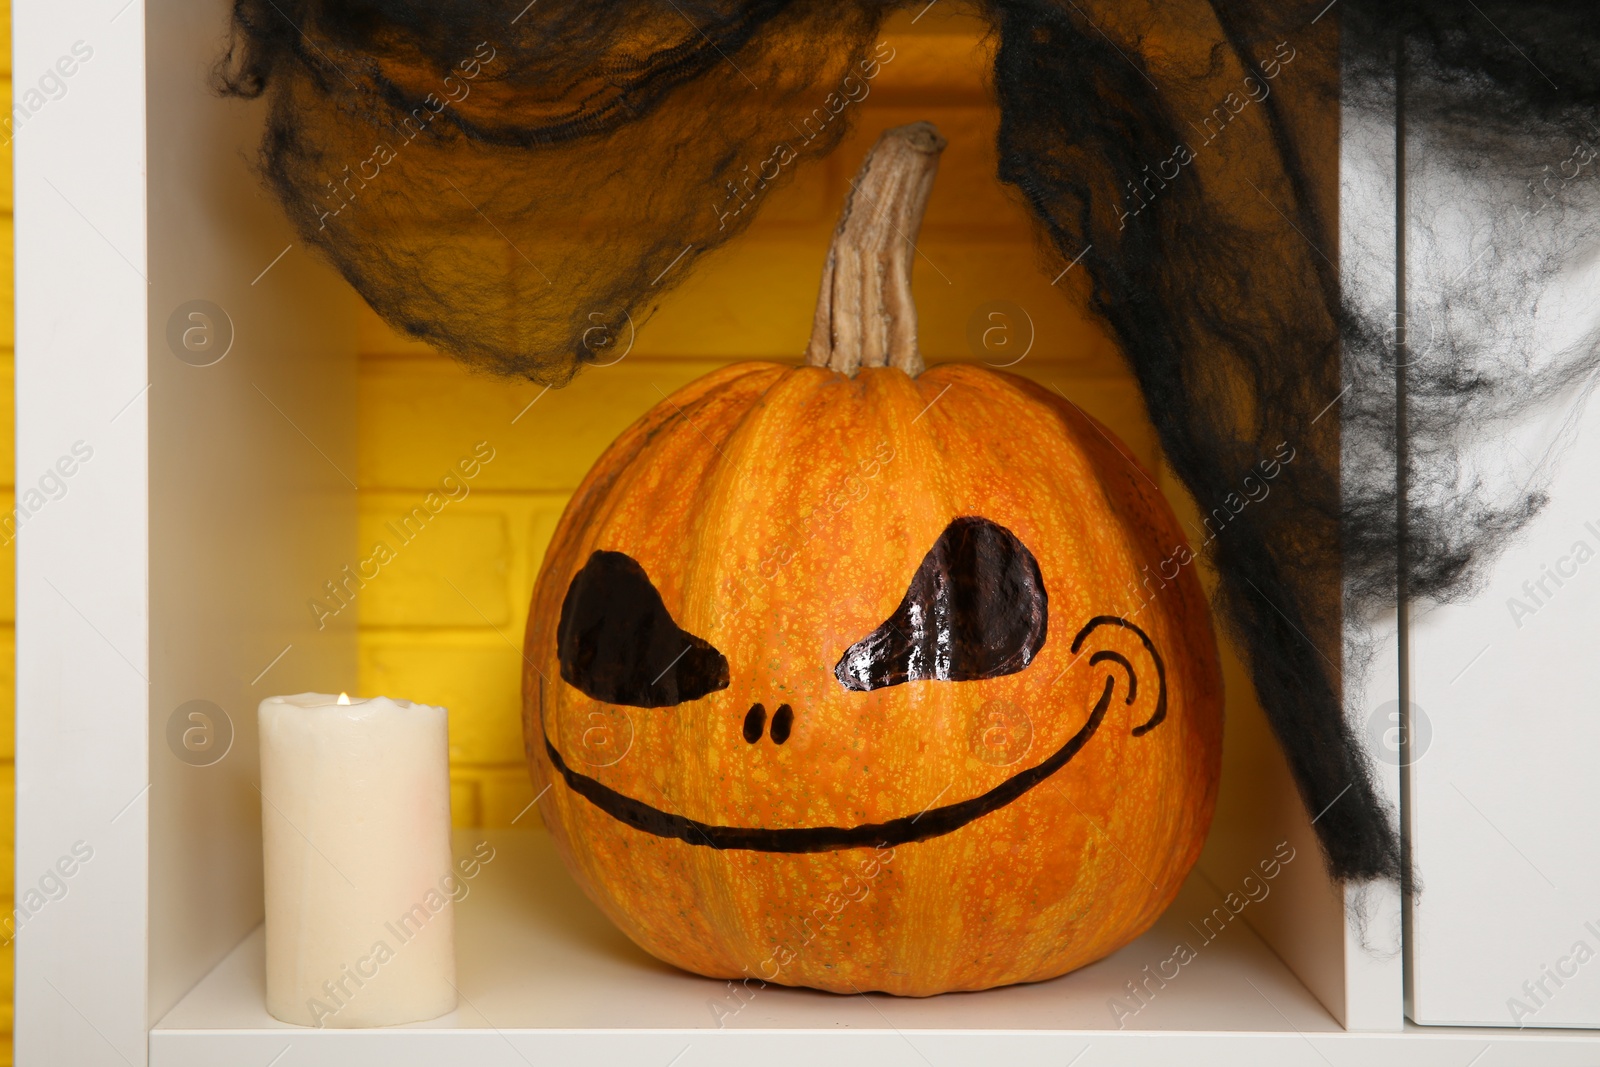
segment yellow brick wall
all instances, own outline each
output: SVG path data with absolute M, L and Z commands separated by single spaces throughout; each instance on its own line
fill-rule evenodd
M 883 128 L 918 119 L 932 120 L 949 140 L 922 233 L 915 280 L 923 349 L 930 362 L 977 359 L 968 344 L 968 322 L 981 304 L 1005 299 L 1025 309 L 1034 322 L 1037 343 L 1015 371 L 1060 388 L 1112 427 L 1154 468 L 1157 450 L 1138 395 L 1106 335 L 1068 298 L 1082 271 L 1050 284 L 1066 264 L 1045 258 L 1032 240 L 1025 209 L 994 179 L 997 114 L 984 87 L 979 24 L 944 13 L 942 4 L 916 22 L 902 15 L 883 32 L 896 51 L 856 110 L 854 132 L 836 154 L 769 197 L 757 221 L 741 239 L 699 264 L 691 280 L 671 294 L 622 363 L 585 372 L 566 388 L 541 395 L 539 387 L 474 376 L 427 347 L 398 337 L 367 311 L 361 330 L 359 477 L 366 545 L 413 506 L 480 440 L 497 450 L 464 500 L 451 504 L 360 593 L 361 689 L 449 706 L 454 810 L 459 825 L 505 826 L 532 801 L 520 736 L 519 649 L 531 589 L 556 518 L 586 470 L 615 435 L 672 390 L 729 361 L 754 358 L 796 363 L 808 336 L 821 265 L 848 182 L 866 148 Z
M 15 545 L 11 542 L 0 547 L 0 916 L 9 917 L 13 912 L 15 806 Z M 9 514 L 14 506 L 14 360 L 13 157 L 9 124 L 0 125 L 0 514 Z M 14 951 L 8 940 L 0 948 L 0 1060 L 0 1067 L 10 1067 L 12 1060 L 13 978 Z M 0 0 L 0 114 L 10 116 L 12 94 L 10 1 Z

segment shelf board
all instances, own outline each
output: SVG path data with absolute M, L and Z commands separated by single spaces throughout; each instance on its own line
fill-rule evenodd
M 727 984 L 678 971 L 646 955 L 612 927 L 570 880 L 543 830 L 458 831 L 456 849 L 463 856 L 485 839 L 497 850 L 457 909 L 459 1009 L 435 1021 L 375 1030 L 308 1029 L 277 1022 L 264 1009 L 263 932 L 258 926 L 150 1032 L 150 1067 L 194 1067 L 219 1063 L 344 1067 L 449 1063 L 503 1065 L 593 1062 L 684 1067 L 712 1064 L 858 1063 L 935 1067 L 1003 1056 L 1015 1064 L 1169 1063 L 1180 1053 L 1186 1065 L 1250 1062 L 1339 1065 L 1587 1064 L 1600 1063 L 1600 1032 L 1417 1028 L 1394 1034 L 1348 1034 L 1244 922 L 1233 922 L 1207 944 L 1190 925 L 1217 904 L 1215 892 L 1193 878 L 1153 930 L 1109 958 L 1049 982 L 915 1000 L 882 995 L 846 996 L 768 986 L 739 1008 Z M 1126 984 L 1171 955 L 1179 941 L 1195 947 L 1198 954 L 1137 1013 L 1116 1019 L 1110 1005 L 1118 999 L 1132 1007 Z

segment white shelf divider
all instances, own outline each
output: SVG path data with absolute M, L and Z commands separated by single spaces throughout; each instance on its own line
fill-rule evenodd
M 17 540 L 15 900 L 24 921 L 17 932 L 14 1049 L 19 1064 L 114 1064 L 143 1054 L 146 1028 L 147 692 L 149 668 L 147 560 L 146 257 L 143 31 L 139 1 L 118 21 L 112 4 L 55 4 L 26 0 L 13 7 L 13 67 L 19 87 L 15 132 L 17 501 L 25 515 Z M 48 72 L 66 86 L 56 99 L 45 99 L 33 84 Z M 58 865 L 73 873 L 45 904 Z M 48 475 L 66 487 L 47 499 L 39 486 Z

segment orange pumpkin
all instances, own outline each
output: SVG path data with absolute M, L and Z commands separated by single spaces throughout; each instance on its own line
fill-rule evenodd
M 824 989 L 922 995 L 1050 978 L 1105 956 L 1144 932 L 1171 901 L 1200 851 L 1217 797 L 1222 725 L 1221 675 L 1208 609 L 1176 519 L 1144 470 L 1106 429 L 1062 398 L 1013 376 L 957 364 L 921 370 L 909 284 L 911 250 L 943 140 L 925 123 L 887 132 L 865 161 L 830 252 L 807 366 L 733 364 L 678 391 L 623 434 L 590 471 L 558 526 L 535 590 L 526 642 L 524 733 L 543 818 L 576 880 L 612 921 L 652 955 L 701 975 Z

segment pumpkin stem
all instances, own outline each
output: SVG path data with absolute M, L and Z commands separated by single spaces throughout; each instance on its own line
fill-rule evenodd
M 925 368 L 917 343 L 916 311 L 911 288 L 911 272 L 916 251 L 914 247 L 945 141 L 931 123 L 918 122 L 886 130 L 866 155 L 847 198 L 825 264 L 806 362 L 854 377 L 860 367 L 893 366 L 915 377 Z

